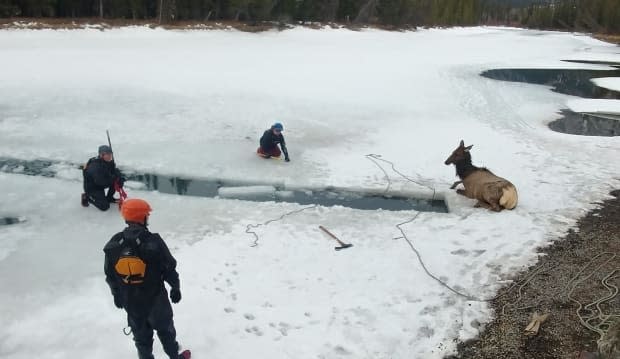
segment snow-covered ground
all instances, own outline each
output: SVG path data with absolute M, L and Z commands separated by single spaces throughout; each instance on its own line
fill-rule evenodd
M 560 61 L 564 59 L 617 59 L 617 48 L 582 35 L 494 28 L 478 28 L 397 32 L 300 29 L 252 34 L 229 31 L 169 31 L 144 28 L 126 28 L 106 31 L 2 30 L 0 36 L 0 155 L 24 159 L 45 158 L 79 163 L 92 156 L 110 128 L 118 163 L 127 168 L 164 174 L 239 179 L 265 185 L 284 182 L 288 187 L 321 186 L 385 188 L 386 178 L 364 155 L 374 152 L 395 163 L 400 171 L 438 190 L 450 205 L 451 213 L 423 213 L 402 228 L 421 255 L 429 271 L 464 294 L 487 299 L 517 270 L 536 262 L 536 249 L 567 230 L 579 217 L 620 184 L 619 137 L 581 137 L 552 132 L 546 126 L 571 97 L 552 92 L 541 86 L 495 81 L 477 76 L 481 70 L 503 67 L 603 68 Z M 196 358 L 437 358 L 456 349 L 454 340 L 473 337 L 491 314 L 485 303 L 456 295 L 425 274 L 417 258 L 395 225 L 413 218 L 417 212 L 362 211 L 339 207 L 306 209 L 254 230 L 260 237 L 257 247 L 245 228 L 305 208 L 297 205 L 185 197 L 132 190 L 129 195 L 148 199 L 154 207 L 151 229 L 162 234 L 179 262 L 184 300 L 173 308 L 180 342 L 193 350 Z M 123 312 L 115 309 L 102 273 L 102 245 L 124 225 L 115 210 L 104 213 L 79 207 L 80 172 L 70 169 L 55 179 L 0 173 L 0 216 L 27 217 L 24 223 L 0 227 L 0 318 L 0 358 L 116 358 L 133 356 L 133 342 L 120 331 L 126 325 Z M 473 203 L 446 190 L 454 179 L 454 169 L 442 164 L 461 139 L 473 145 L 474 164 L 487 166 L 516 185 L 521 199 L 516 210 L 498 214 L 472 208 Z M 264 161 L 254 155 L 259 135 L 275 120 L 283 122 L 292 162 Z M 317 229 L 320 223 L 356 246 L 336 253 L 333 243 Z M 394 190 L 416 191 L 429 196 L 429 190 L 401 179 L 388 169 Z

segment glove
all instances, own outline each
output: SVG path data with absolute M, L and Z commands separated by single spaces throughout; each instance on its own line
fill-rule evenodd
M 170 298 L 172 302 L 176 304 L 176 303 L 180 302 L 182 296 L 179 288 L 172 288 L 170 291 Z
M 122 174 L 118 168 L 116 168 L 115 167 L 113 176 L 114 176 L 116 180 L 118 180 L 120 186 L 123 187 L 124 183 L 125 183 L 126 179 Z
M 123 305 L 121 299 L 118 295 L 115 295 L 114 298 L 114 304 L 118 309 L 122 309 L 123 307 Z

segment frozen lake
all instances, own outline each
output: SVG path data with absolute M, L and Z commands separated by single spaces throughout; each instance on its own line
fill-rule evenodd
M 491 315 L 485 301 L 510 280 L 513 273 L 537 262 L 536 250 L 572 227 L 577 219 L 620 184 L 620 138 L 575 136 L 551 131 L 548 125 L 574 96 L 552 91 L 548 86 L 493 80 L 479 75 L 485 70 L 524 68 L 615 70 L 606 64 L 565 62 L 571 60 L 620 62 L 617 47 L 577 34 L 498 28 L 466 28 L 401 32 L 296 29 L 252 34 L 229 31 L 177 31 L 134 27 L 111 30 L 0 30 L 0 157 L 38 163 L 84 163 L 106 139 L 105 130 L 109 128 L 119 166 L 172 178 L 225 178 L 254 184 L 279 183 L 285 188 L 340 188 L 355 191 L 361 188 L 388 194 L 411 193 L 421 198 L 444 197 L 449 212 L 388 211 L 193 197 L 129 188 L 129 196 L 145 198 L 152 204 L 151 230 L 161 234 L 178 260 L 183 301 L 174 307 L 179 341 L 199 358 L 439 358 L 456 350 L 455 340 L 474 337 Z M 79 206 L 81 172 L 73 166 L 53 166 L 50 177 L 0 172 L 0 218 L 23 218 L 19 223 L 0 226 L 0 317 L 0 357 L 12 359 L 86 357 L 97 359 L 133 356 L 133 342 L 121 332 L 126 323 L 123 312 L 116 310 L 103 277 L 103 244 L 124 225 L 116 211 L 103 212 Z M 497 214 L 473 208 L 474 201 L 459 197 L 448 187 L 456 180 L 453 168 L 442 164 L 462 138 L 472 149 L 473 161 L 512 181 L 520 192 L 518 208 Z M 255 154 L 259 136 L 275 121 L 282 122 L 292 162 L 260 160 Z M 317 229 L 322 224 L 355 247 L 336 253 L 333 242 Z M 369 160 L 369 154 L 389 162 Z

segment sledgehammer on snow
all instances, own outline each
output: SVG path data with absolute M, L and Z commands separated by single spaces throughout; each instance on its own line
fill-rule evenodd
M 327 234 L 341 245 L 338 247 L 333 248 L 337 251 L 348 248 L 353 246 L 353 244 L 348 243 L 348 244 L 343 242 L 333 234 L 324 227 L 321 225 L 319 225 L 319 228 Z

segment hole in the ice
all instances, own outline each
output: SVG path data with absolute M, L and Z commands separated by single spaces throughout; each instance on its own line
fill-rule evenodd
M 494 69 L 482 72 L 481 76 L 496 80 L 544 85 L 552 87 L 553 91 L 564 94 L 588 98 L 620 99 L 620 93 L 618 92 L 596 86 L 590 79 L 602 77 L 620 77 L 620 69 L 616 70 L 598 70 L 576 69 Z
M 4 158 L 0 158 L 0 172 L 16 173 L 30 175 L 34 175 L 48 177 L 54 177 L 55 173 L 52 168 L 53 162 L 45 160 L 41 160 L 37 159 L 28 161 L 15 160 Z
M 128 179 L 143 183 L 150 190 L 156 190 L 164 193 L 245 200 L 250 201 L 264 201 L 287 202 L 305 205 L 317 204 L 329 207 L 338 205 L 355 209 L 370 210 L 380 209 L 394 211 L 413 210 L 439 212 L 448 212 L 444 201 L 440 199 L 424 199 L 401 196 L 389 196 L 378 193 L 369 193 L 327 188 L 307 190 L 288 190 L 284 187 L 265 185 L 252 185 L 247 183 L 229 182 L 218 180 L 192 179 L 146 174 L 148 175 L 130 175 Z
M 587 61 L 565 60 L 569 62 L 606 65 L 618 68 L 617 70 L 560 69 L 495 69 L 482 72 L 481 76 L 497 80 L 528 83 L 550 86 L 554 92 L 587 98 L 620 99 L 620 92 L 598 87 L 590 79 L 602 77 L 620 77 L 620 63 L 609 62 Z M 620 136 L 620 116 L 614 115 L 576 113 L 569 110 L 562 110 L 563 117 L 550 123 L 549 128 L 557 132 L 576 135 L 595 136 Z
M 128 180 L 141 183 L 144 189 L 158 191 L 164 193 L 205 197 L 213 197 L 263 202 L 268 201 L 297 203 L 303 205 L 340 206 L 364 210 L 375 210 L 380 209 L 392 211 L 407 211 L 414 210 L 419 211 L 448 213 L 447 207 L 443 199 L 433 198 L 416 198 L 412 196 L 396 195 L 392 196 L 377 192 L 362 192 L 331 188 L 311 189 L 288 189 L 284 186 L 260 185 L 239 181 L 208 179 L 188 179 L 179 177 L 150 174 L 137 174 L 126 171 Z M 46 176 L 51 177 L 55 176 L 54 165 L 64 165 L 49 161 L 37 160 L 29 161 L 6 158 L 0 158 L 0 171 L 4 172 Z M 77 169 L 78 165 L 64 164 Z
M 0 217 L 0 226 L 16 224 L 24 221 L 23 220 L 23 219 L 18 217 Z
M 561 110 L 563 117 L 548 124 L 548 126 L 555 131 L 569 134 L 591 136 L 620 136 L 620 115 L 611 115 L 578 113 L 568 110 Z

